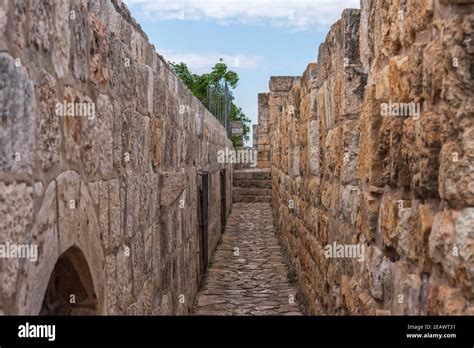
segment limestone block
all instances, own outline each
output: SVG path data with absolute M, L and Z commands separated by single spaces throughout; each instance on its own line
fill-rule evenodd
M 97 208 L 99 205 L 99 182 L 92 182 L 88 185 L 91 198 L 92 198 L 95 205 Z
M 354 186 L 348 185 L 341 191 L 342 195 L 340 202 L 341 204 L 340 210 L 347 221 L 353 226 L 355 226 L 357 219 L 359 203 L 360 195 L 360 191 L 358 187 Z
M 168 315 L 172 314 L 171 294 L 172 293 L 169 292 L 162 294 L 161 297 L 159 304 L 154 310 L 153 312 L 157 314 L 158 315 Z
M 132 264 L 131 249 L 129 245 L 123 244 L 118 250 L 116 255 L 117 269 L 116 271 L 119 276 L 117 280 L 119 289 L 118 300 L 122 313 L 124 313 L 127 304 L 132 294 Z
M 156 246 L 155 240 L 157 239 L 157 234 L 155 231 L 155 226 L 151 226 L 146 228 L 144 232 L 144 255 L 145 273 L 149 274 L 153 273 L 153 267 L 155 266 L 155 262 L 154 258 L 155 254 L 153 250 Z
M 99 193 L 98 191 L 99 197 L 99 221 L 101 238 L 104 244 L 105 249 L 110 249 L 109 234 L 109 198 L 108 181 L 101 181 L 98 183 Z
M 36 119 L 34 89 L 32 81 L 28 78 L 27 71 L 20 63 L 19 67 L 15 65 L 15 58 L 6 53 L 0 53 L 0 73 L 2 84 L 2 89 L 0 93 L 0 113 L 3 119 L 0 131 L 0 147 L 1 151 L 0 162 L 0 170 L 13 173 L 19 173 L 32 174 L 34 162 L 36 156 L 34 150 L 35 143 Z
M 48 186 L 45 192 L 43 201 L 39 210 L 36 216 L 32 231 L 33 242 L 38 246 L 38 260 L 36 263 L 32 262 L 26 262 L 26 282 L 27 292 L 26 301 L 18 303 L 18 312 L 23 315 L 37 315 L 40 311 L 51 273 L 59 256 L 59 239 L 57 226 L 56 203 L 56 184 L 54 180 Z
M 460 214 L 456 211 L 445 210 L 437 213 L 434 217 L 432 230 L 429 236 L 429 255 L 433 262 L 439 266 L 452 280 L 457 279 L 457 274 L 460 262 L 459 253 L 459 247 L 454 223 L 459 218 Z
M 147 43 L 145 38 L 142 33 L 138 31 L 134 28 L 132 28 L 131 36 L 130 49 L 133 59 L 137 61 L 141 64 L 146 64 L 146 48 Z
M 6 184 L 0 181 L 1 203 L 0 208 L 4 219 L 1 220 L 0 228 L 2 239 L 11 243 L 20 243 L 29 238 L 27 230 L 27 226 L 32 223 L 33 217 L 33 188 L 25 183 L 18 183 Z
M 331 200 L 332 186 L 331 184 L 327 182 L 323 182 L 321 190 L 321 203 L 326 209 L 330 209 Z
M 84 0 L 76 0 L 71 2 L 70 10 L 75 14 L 75 19 L 69 21 L 71 36 L 71 41 L 70 43 L 72 72 L 75 78 L 83 81 L 87 81 L 89 77 L 89 65 L 90 43 L 88 39 L 90 32 L 90 24 L 88 14 L 88 3 Z
M 406 17 L 404 21 L 405 25 L 403 29 L 400 34 L 402 43 L 405 47 L 409 47 L 415 39 L 416 32 L 420 32 L 425 29 L 431 21 L 434 11 L 434 1 L 430 0 L 414 1 L 407 1 L 406 10 Z
M 113 117 L 114 111 L 110 99 L 107 95 L 100 94 L 97 100 L 97 117 L 96 130 L 100 135 L 96 136 L 99 140 L 97 144 L 99 152 L 100 170 L 101 175 L 106 176 L 110 175 L 113 169 L 113 138 L 112 134 L 113 126 Z
M 380 106 L 378 101 L 375 97 L 375 86 L 371 86 L 366 89 L 364 103 L 361 111 L 360 122 L 360 145 L 359 168 L 359 177 L 368 181 L 371 185 L 378 186 L 383 186 L 385 179 L 382 174 L 382 168 L 380 148 L 380 144 L 381 140 L 378 132 L 381 125 L 382 119 L 380 115 Z
M 444 24 L 441 36 L 441 42 L 433 41 L 433 51 L 444 56 L 443 61 L 432 62 L 437 69 L 432 72 L 438 74 L 443 70 L 442 79 L 443 87 L 441 90 L 442 99 L 441 110 L 442 137 L 448 137 L 457 138 L 457 133 L 474 126 L 472 115 L 473 106 L 469 94 L 472 89 L 472 80 L 470 76 L 469 58 L 473 51 L 472 34 L 472 24 L 474 21 L 474 17 L 471 13 L 467 14 L 472 5 L 460 7 L 461 12 L 449 18 Z M 463 7 L 468 12 L 462 12 Z M 440 91 L 437 87 L 436 92 Z
M 409 300 L 408 291 L 409 279 L 406 277 L 409 273 L 408 265 L 404 262 L 400 261 L 399 262 L 391 263 L 390 268 L 392 277 L 391 281 L 393 285 L 393 295 L 390 299 L 391 303 L 391 312 L 395 315 L 402 315 L 406 314 L 407 309 Z
M 123 162 L 122 162 L 127 169 L 135 172 L 139 171 L 140 161 L 140 136 L 142 136 L 140 126 L 142 116 L 131 109 L 127 107 L 122 113 L 122 119 L 123 123 L 122 130 L 122 140 Z
M 370 284 L 370 290 L 371 294 L 375 299 L 382 300 L 383 298 L 383 282 L 384 274 L 383 272 L 386 266 L 382 267 L 382 261 L 386 261 L 382 254 L 379 248 L 371 246 L 366 250 L 368 258 L 366 258 L 367 268 Z
M 149 96 L 148 95 L 148 91 L 149 83 L 153 83 L 151 79 L 151 74 L 148 66 L 141 64 L 137 63 L 133 64 L 134 74 L 136 79 L 134 89 L 134 99 L 136 103 L 137 110 L 142 114 L 147 114 L 149 106 L 148 105 Z
M 114 172 L 119 171 L 121 167 L 126 165 L 124 163 L 126 160 L 126 155 L 123 149 L 123 114 L 124 110 L 122 110 L 121 103 L 117 100 L 113 100 L 113 111 L 114 109 L 112 120 L 113 127 L 112 132 L 112 140 L 113 162 L 113 168 Z
M 374 240 L 376 236 L 376 231 L 377 227 L 378 217 L 380 202 L 380 195 L 375 193 L 367 192 L 363 192 L 360 196 L 360 201 L 359 211 L 357 219 L 357 227 L 363 234 L 368 241 Z
M 122 216 L 122 201 L 121 197 L 124 197 L 121 193 L 122 189 L 120 183 L 118 179 L 114 179 L 109 181 L 109 196 L 108 194 L 109 202 L 109 207 L 110 225 L 109 236 L 108 238 L 110 247 L 114 248 L 118 248 L 122 243 L 123 237 Z
M 138 298 L 139 306 L 143 309 L 139 312 L 144 315 L 151 315 L 153 310 L 155 293 L 154 294 L 153 280 L 152 278 L 148 278 L 145 282 L 142 290 Z
M 428 300 L 430 304 L 429 307 L 430 314 L 441 315 L 459 315 L 466 312 L 467 307 L 468 303 L 462 295 L 461 290 L 450 287 L 448 284 L 444 283 L 442 284 L 433 284 L 430 289 L 429 296 Z
M 325 149 L 324 157 L 329 173 L 338 178 L 340 172 L 343 159 L 342 150 L 342 131 L 341 127 L 336 127 L 336 128 L 329 130 L 326 137 L 325 145 Z
M 160 205 L 165 206 L 169 206 L 179 198 L 184 190 L 185 180 L 184 172 L 162 172 L 160 178 L 161 189 L 160 194 Z
M 129 177 L 126 184 L 126 196 L 125 225 L 126 237 L 129 238 L 133 236 L 137 232 L 139 224 L 138 218 L 139 214 L 140 200 L 140 188 L 137 183 L 137 177 Z
M 385 245 L 389 246 L 396 247 L 399 235 L 400 230 L 396 230 L 399 208 L 399 200 L 390 197 L 386 195 L 384 195 L 381 201 L 379 212 L 378 226 L 377 229 L 377 238 L 381 239 Z
M 136 83 L 136 79 L 133 58 L 129 48 L 122 42 L 120 38 L 114 35 L 106 35 L 106 46 L 108 47 L 107 56 L 107 67 L 109 78 L 109 83 L 111 88 L 120 100 L 133 101 L 134 91 Z
M 298 77 L 288 76 L 272 76 L 270 79 L 269 86 L 270 92 L 286 92 L 290 90 L 293 86 L 294 82 L 298 79 Z
M 106 255 L 106 287 L 107 315 L 115 315 L 119 314 L 118 295 L 119 288 L 118 288 L 117 265 L 116 255 Z
M 470 205 L 474 204 L 474 191 L 473 178 L 474 172 L 472 169 L 474 165 L 474 160 L 469 151 L 469 145 L 466 146 L 466 151 L 464 156 L 461 155 L 461 148 L 456 144 L 450 142 L 445 144 L 442 148 L 440 156 L 439 181 L 439 191 L 441 198 L 446 199 L 456 205 Z M 465 142 L 470 145 L 470 140 Z
M 310 150 L 309 170 L 312 175 L 320 176 L 320 141 L 319 122 L 313 119 L 310 123 L 310 130 L 308 133 L 308 138 L 309 136 L 308 142 Z
M 63 116 L 64 136 L 65 155 L 68 160 L 74 163 L 78 163 L 81 158 L 81 146 L 85 145 L 85 152 L 83 160 L 88 172 L 92 173 L 97 171 L 99 163 L 99 158 L 96 153 L 92 155 L 89 150 L 93 143 L 100 140 L 95 138 L 91 133 L 85 132 L 88 137 L 84 138 L 84 128 L 92 127 L 91 131 L 96 134 L 97 130 L 94 126 L 96 122 L 97 114 L 97 109 L 96 105 L 91 98 L 70 87 L 66 87 L 64 91 L 64 98 L 62 101 L 63 105 L 83 105 L 84 115 L 75 113 L 74 109 L 74 116 Z M 87 111 L 88 115 L 85 114 Z
M 462 210 L 459 215 L 454 224 L 454 229 L 456 237 L 456 244 L 461 264 L 465 270 L 464 274 L 461 274 L 461 281 L 467 290 L 473 288 L 474 284 L 474 212 L 474 208 L 469 207 Z
M 89 80 L 96 85 L 105 85 L 109 79 L 109 73 L 107 65 L 107 60 L 106 33 L 107 29 L 105 23 L 93 15 L 91 14 L 89 18 L 90 24 L 90 44 L 89 73 Z
M 50 15 L 54 13 L 54 3 L 50 2 L 38 2 L 31 5 L 30 12 L 30 16 L 36 20 L 30 21 L 29 36 L 29 45 L 49 52 L 54 41 L 54 18 Z
M 151 186 L 150 175 L 147 173 L 141 177 L 145 180 L 139 181 L 140 187 L 140 194 L 138 222 L 138 227 L 141 231 L 149 225 L 150 211 L 150 203 L 152 192 Z
M 55 79 L 44 70 L 42 70 L 36 83 L 37 92 L 37 114 L 36 143 L 37 153 L 43 169 L 47 170 L 59 162 L 60 156 L 61 133 L 60 128 L 60 123 L 61 115 L 55 114 L 55 109 L 58 101 L 55 89 Z
M 407 138 L 407 143 L 403 145 L 403 151 L 406 155 L 410 164 L 410 170 L 412 177 L 411 181 L 414 188 L 420 195 L 427 196 L 438 197 L 439 155 L 441 146 L 440 142 L 439 121 L 439 115 L 431 112 L 426 113 L 422 113 L 420 121 L 413 124 L 415 139 L 413 139 Z M 413 143 L 411 140 L 415 140 Z M 413 146 L 415 144 L 416 148 Z
M 420 309 L 420 301 L 421 281 L 420 277 L 416 274 L 409 274 L 406 279 L 404 285 L 406 290 L 407 296 L 407 315 L 419 315 Z
M 413 224 L 412 230 L 407 235 L 406 246 L 406 254 L 408 258 L 415 261 L 423 271 L 428 271 L 430 264 L 428 254 L 428 246 L 426 241 L 431 231 L 431 229 L 435 212 L 433 207 L 428 204 L 420 204 L 417 209 Z
M 168 103 L 169 93 L 167 83 L 163 78 L 160 78 L 160 76 L 155 74 L 153 80 L 154 80 L 153 93 L 153 112 L 154 116 L 160 118 L 164 117 L 165 113 L 167 113 L 168 107 Z
M 142 289 L 145 278 L 145 271 L 144 244 L 143 233 L 140 231 L 138 231 L 131 240 L 131 249 L 130 247 L 133 274 L 132 283 L 134 296 L 137 297 L 140 293 Z
M 100 236 L 99 219 L 96 214 L 95 206 L 86 184 L 82 180 L 79 174 L 73 171 L 65 171 L 56 178 L 57 185 L 58 207 L 58 227 L 60 235 L 59 240 L 59 253 L 61 254 L 73 246 L 77 247 L 83 252 L 88 264 L 96 291 L 96 295 L 100 300 L 103 290 L 103 282 L 104 258 L 103 247 Z
M 406 186 L 409 185 L 408 174 L 409 170 L 407 164 L 407 162 L 400 154 L 402 150 L 403 125 L 403 121 L 401 118 L 393 117 L 384 117 L 382 123 L 380 130 L 381 144 L 381 152 L 386 155 L 382 157 L 383 175 L 386 180 L 387 184 L 402 186 Z
M 357 180 L 358 168 L 359 146 L 359 123 L 356 119 L 351 121 L 347 121 L 344 123 L 342 131 L 343 141 L 342 167 L 341 172 L 341 179 L 343 183 L 348 183 L 354 180 Z
M 411 93 L 410 88 L 411 88 L 410 73 L 409 69 L 410 67 L 409 57 L 406 56 L 402 57 L 397 56 L 390 59 L 388 68 L 389 88 L 390 101 L 397 102 L 402 102 L 407 101 Z
M 26 243 L 31 241 L 31 235 L 26 228 L 33 222 L 33 188 L 23 183 L 19 183 L 5 184 L 0 181 L 0 213 L 3 218 L 0 222 L 0 236 L 3 244 L 9 243 L 18 244 Z M 2 272 L 0 272 L 0 291 L 5 298 L 8 299 L 15 295 L 17 280 L 20 274 L 21 266 L 19 258 L 1 258 L 2 268 Z
M 93 117 L 86 117 L 84 121 L 84 154 L 87 165 L 86 170 L 89 175 L 93 176 L 100 173 L 103 177 L 109 175 L 113 169 L 113 138 L 112 134 L 113 126 L 113 108 L 108 96 L 101 94 L 97 99 L 97 114 Z
M 0 3 L 0 38 L 3 38 L 5 34 L 5 32 L 7 21 L 7 15 L 9 8 L 9 1 L 7 0 L 1 0 Z
M 415 210 L 408 207 L 400 209 L 400 205 L 404 204 L 404 201 L 399 201 L 398 218 L 396 227 L 397 239 L 397 251 L 401 258 L 406 258 L 409 248 L 411 248 L 410 237 L 413 232 L 414 218 Z

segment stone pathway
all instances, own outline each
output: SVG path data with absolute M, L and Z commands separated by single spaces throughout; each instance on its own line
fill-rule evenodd
M 296 289 L 287 281 L 287 268 L 274 230 L 272 213 L 270 203 L 234 203 L 227 224 L 222 243 L 218 246 L 208 273 L 198 294 L 194 313 L 198 315 L 302 315 L 296 303 Z

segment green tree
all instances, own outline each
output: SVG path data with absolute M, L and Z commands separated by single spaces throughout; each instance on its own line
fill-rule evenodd
M 209 83 L 214 86 L 219 85 L 223 82 L 228 84 L 230 88 L 235 89 L 237 86 L 239 79 L 238 74 L 233 71 L 228 69 L 227 65 L 223 61 L 221 57 L 219 62 L 215 64 L 211 71 L 208 75 Z
M 205 73 L 200 75 L 192 73 L 185 63 L 181 62 L 180 63 L 170 62 L 169 63 L 174 70 L 192 92 L 195 97 L 205 104 L 206 102 L 208 90 L 211 88 L 218 93 L 224 93 L 226 85 L 229 89 L 233 90 L 237 87 L 239 80 L 238 74 L 228 68 L 221 58 L 214 66 L 209 73 Z M 243 124 L 243 137 L 245 141 L 248 141 L 250 137 L 250 124 L 251 120 L 245 115 L 241 108 L 233 103 L 233 96 L 231 96 L 231 104 L 230 121 L 241 121 Z

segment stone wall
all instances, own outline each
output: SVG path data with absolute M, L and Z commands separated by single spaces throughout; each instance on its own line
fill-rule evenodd
M 252 127 L 252 142 L 253 148 L 257 150 L 258 148 L 258 124 L 253 124 Z
M 317 63 L 311 63 L 301 78 L 271 77 L 269 98 L 272 177 L 272 200 L 279 228 L 279 237 L 298 275 L 298 283 L 309 314 L 474 314 L 474 113 L 472 68 L 474 63 L 473 28 L 474 24 L 473 5 L 463 1 L 388 1 L 362 0 L 360 10 L 345 10 L 340 20 L 333 25 L 319 51 Z M 389 114 L 384 108 L 390 103 L 405 103 L 407 114 L 400 115 L 392 104 Z M 348 246 L 345 253 L 329 255 L 329 247 Z
M 258 157 L 257 164 L 258 168 L 270 168 L 270 152 L 269 129 L 269 107 L 268 100 L 269 96 L 268 93 L 260 93 L 258 96 L 258 112 L 257 141 L 257 145 Z
M 244 126 L 242 122 L 240 121 L 231 121 L 230 130 L 231 135 L 234 140 L 234 146 L 239 147 L 243 146 L 244 142 L 243 135 L 244 130 Z
M 225 166 L 217 163 L 217 150 L 232 146 L 223 127 L 190 92 L 154 48 L 121 1 L 54 0 L 45 1 L 0 0 L 0 243 L 38 245 L 38 262 L 17 258 L 0 258 L 0 314 L 36 314 L 40 312 L 51 275 L 58 259 L 70 250 L 75 249 L 72 260 L 86 269 L 77 270 L 83 286 L 90 277 L 92 296 L 96 302 L 93 314 L 177 314 L 189 312 L 199 282 L 198 171 L 210 172 L 209 215 L 209 258 L 218 242 L 221 231 L 221 210 L 220 171 Z M 227 167 L 227 214 L 231 203 L 232 167 Z M 69 114 L 61 110 L 59 104 L 90 107 Z

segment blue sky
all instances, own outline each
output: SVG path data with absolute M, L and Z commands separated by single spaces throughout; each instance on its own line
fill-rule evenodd
M 359 0 L 204 0 L 124 0 L 133 16 L 140 24 L 157 51 L 168 60 L 186 63 L 191 70 L 196 73 L 208 72 L 219 58 L 223 58 L 230 68 L 238 73 L 240 79 L 239 84 L 234 93 L 236 104 L 242 107 L 247 116 L 252 119 L 252 124 L 257 123 L 257 93 L 268 91 L 268 83 L 270 76 L 285 75 L 302 75 L 308 63 L 316 61 L 318 47 L 325 37 L 332 23 L 339 19 L 343 8 L 359 8 Z

